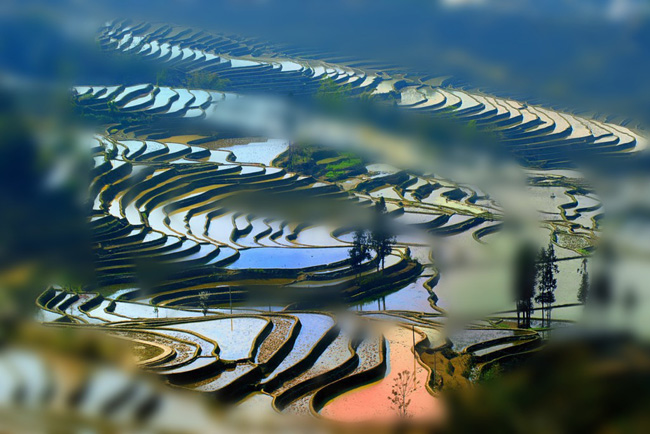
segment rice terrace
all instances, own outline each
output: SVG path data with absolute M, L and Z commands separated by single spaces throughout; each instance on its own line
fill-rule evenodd
M 636 192 L 646 180 L 648 136 L 643 117 L 577 107 L 513 90 L 473 84 L 442 68 L 453 58 L 441 56 L 439 72 L 383 59 L 350 56 L 359 41 L 337 51 L 337 44 L 319 47 L 311 39 L 286 43 L 287 29 L 278 32 L 278 41 L 211 29 L 198 16 L 196 25 L 127 17 L 102 21 L 77 47 L 61 54 L 59 87 L 31 76 L 3 71 L 2 83 L 21 96 L 3 91 L 2 123 L 16 131 L 3 138 L 3 172 L 21 191 L 2 195 L 15 213 L 6 211 L 2 258 L 3 320 L 11 325 L 1 339 L 11 344 L 0 356 L 0 404 L 7 432 L 245 432 L 288 431 L 302 424 L 336 430 L 459 432 L 529 432 L 620 431 L 608 418 L 617 399 L 634 432 L 644 432 L 637 417 L 648 392 L 648 348 L 634 346 L 631 335 L 647 336 L 646 273 L 647 234 L 640 224 L 621 223 L 646 203 Z M 569 407 L 586 413 L 579 421 L 556 408 L 563 390 Z M 14 60 L 24 66 L 58 54 L 43 50 L 31 60 Z M 605 401 L 594 404 L 580 392 L 588 390 Z

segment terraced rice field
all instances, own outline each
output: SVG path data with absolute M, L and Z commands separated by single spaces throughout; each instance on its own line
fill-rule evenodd
M 91 193 L 95 195 L 92 218 L 98 262 L 98 287 L 78 295 L 57 288 L 45 292 L 39 301 L 43 320 L 99 325 L 160 356 L 140 359 L 141 367 L 161 375 L 172 384 L 216 396 L 223 401 L 247 403 L 249 395 L 259 397 L 276 411 L 317 415 L 343 421 L 367 420 L 394 415 L 387 397 L 398 371 L 415 370 L 418 383 L 411 412 L 418 417 L 435 417 L 439 407 L 428 389 L 431 373 L 420 361 L 411 338 L 427 336 L 432 345 L 440 346 L 445 309 L 454 303 L 443 290 L 450 273 L 438 268 L 450 252 L 487 248 L 498 234 L 500 207 L 483 192 L 429 175 L 415 175 L 405 171 L 371 166 L 367 174 L 358 176 L 357 188 L 346 191 L 338 185 L 303 177 L 272 166 L 273 160 L 287 148 L 284 141 L 263 141 L 212 150 L 200 146 L 138 136 L 127 139 L 97 134 L 91 148 L 96 157 Z M 383 197 L 400 232 L 396 248 L 385 262 L 386 272 L 396 274 L 398 285 L 375 294 L 354 293 L 356 277 L 346 261 L 352 236 L 349 229 L 290 220 L 273 210 L 266 215 L 257 210 L 241 207 L 240 194 L 306 193 L 359 209 Z M 266 305 L 251 306 L 246 300 L 262 291 L 290 292 L 286 306 L 314 292 L 341 291 L 353 300 L 351 311 L 396 312 L 383 318 L 416 328 L 395 327 L 361 339 L 357 330 L 324 313 L 291 309 L 278 313 L 277 299 Z M 538 188 L 537 204 L 553 224 L 575 234 L 579 216 L 600 211 L 598 200 L 590 194 L 567 187 Z M 464 341 L 451 337 L 451 347 L 486 361 L 529 341 L 510 341 L 516 332 L 505 330 L 468 331 L 474 337 Z M 144 256 L 168 267 L 168 272 L 144 288 L 137 285 L 138 258 Z M 404 247 L 425 266 L 416 274 L 399 277 L 409 263 Z M 421 234 L 437 237 L 446 254 L 433 256 Z M 377 272 L 372 258 L 363 265 L 362 276 L 370 276 Z M 580 226 L 581 237 L 596 236 L 595 227 Z M 432 318 L 410 317 L 408 312 L 433 314 Z M 120 99 L 125 104 L 130 99 L 129 92 Z M 305 297 L 302 305 L 309 306 L 310 297 Z M 350 389 L 354 389 L 339 396 L 337 391 Z
M 571 153 L 632 152 L 645 148 L 648 144 L 642 136 L 627 128 L 591 120 L 567 113 L 561 113 L 511 100 L 472 93 L 457 89 L 435 87 L 415 79 L 396 79 L 387 74 L 378 75 L 362 69 L 330 64 L 326 62 L 284 57 L 280 54 L 270 58 L 256 58 L 252 50 L 242 41 L 217 35 L 209 37 L 198 31 L 181 32 L 174 39 L 172 26 L 129 25 L 117 23 L 106 27 L 99 38 L 105 49 L 126 52 L 160 64 L 173 63 L 174 67 L 190 72 L 198 70 L 218 72 L 219 76 L 230 81 L 229 89 L 236 93 L 261 92 L 287 94 L 314 94 L 318 89 L 321 81 L 327 79 L 346 86 L 353 93 L 369 92 L 392 99 L 403 109 L 439 117 L 452 117 L 463 122 L 472 122 L 481 128 L 489 128 L 499 130 L 507 144 L 522 160 L 543 163 L 547 167 L 555 167 L 563 165 Z M 209 100 L 219 100 L 217 96 L 194 95 L 179 89 L 179 98 L 166 113 L 184 116 L 203 116 L 205 111 L 201 106 Z M 125 96 L 136 94 L 153 95 L 147 99 L 143 97 L 134 106 L 150 106 L 157 110 L 171 97 L 169 91 L 155 93 L 152 89 L 138 85 L 123 91 L 115 97 L 122 106 L 126 105 Z M 85 95 L 95 94 L 106 95 L 109 90 L 100 86 L 85 86 L 79 89 Z
M 118 85 L 83 83 L 71 89 L 75 102 L 86 114 L 115 116 L 119 120 L 98 131 L 87 146 L 92 164 L 88 198 L 96 281 L 81 288 L 49 287 L 37 300 L 39 320 L 61 327 L 97 328 L 131 342 L 138 366 L 177 387 L 200 392 L 253 413 L 255 408 L 350 422 L 394 419 L 396 413 L 388 398 L 400 371 L 416 375 L 409 410 L 416 419 L 436 419 L 442 415 L 430 367 L 422 362 L 421 353 L 447 347 L 458 354 L 472 356 L 480 366 L 508 354 L 533 350 L 539 342 L 536 332 L 516 330 L 503 323 L 471 324 L 446 337 L 446 320 L 475 308 L 493 321 L 512 318 L 514 305 L 493 259 L 501 258 L 506 209 L 487 190 L 439 175 L 338 154 L 314 160 L 313 167 L 359 166 L 357 172 L 320 176 L 286 168 L 280 161 L 297 150 L 287 137 L 255 137 L 223 124 L 235 117 L 232 101 L 246 101 L 260 94 L 314 97 L 325 82 L 344 87 L 348 95 L 374 94 L 377 102 L 404 112 L 497 132 L 505 147 L 521 162 L 528 177 L 526 210 L 540 217 L 534 233 L 546 244 L 552 240 L 561 259 L 556 309 L 557 319 L 574 320 L 581 312 L 574 307 L 578 262 L 591 252 L 600 235 L 598 223 L 604 212 L 598 196 L 568 173 L 559 171 L 576 155 L 623 157 L 645 148 L 646 140 L 631 129 L 502 98 L 428 84 L 416 77 L 405 78 L 345 65 L 275 54 L 262 56 L 243 40 L 160 24 L 116 22 L 102 28 L 98 38 L 102 49 L 138 58 L 159 67 L 172 66 L 183 73 L 215 73 L 228 83 L 227 90 L 199 89 L 140 83 Z M 354 233 L 350 220 L 326 216 L 364 216 L 382 202 L 396 240 L 382 268 L 375 253 L 353 268 L 349 258 Z M 89 380 L 90 390 L 83 403 L 85 412 L 99 412 L 106 402 L 92 391 L 106 389 L 111 396 L 128 387 L 128 380 L 103 374 Z M 487 282 L 493 282 L 500 292 L 491 292 Z

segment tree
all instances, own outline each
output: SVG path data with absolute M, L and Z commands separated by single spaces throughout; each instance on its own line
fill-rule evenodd
M 606 309 L 611 305 L 614 298 L 613 287 L 612 266 L 617 260 L 615 252 L 609 243 L 604 243 L 599 247 L 597 259 L 598 266 L 593 268 L 593 274 L 590 285 L 588 297 L 588 307 L 597 307 L 600 309 Z
M 370 247 L 374 250 L 377 255 L 377 271 L 379 271 L 380 263 L 382 271 L 384 268 L 386 258 L 392 250 L 395 243 L 395 236 L 392 235 L 388 229 L 388 224 L 386 216 L 386 200 L 382 197 L 375 204 L 375 215 L 370 233 Z
M 395 243 L 395 237 L 389 234 L 389 232 L 382 228 L 379 228 L 372 231 L 371 238 L 371 243 L 372 249 L 376 252 L 378 259 L 377 268 L 378 272 L 380 264 L 383 272 L 385 265 L 385 258 L 392 252 L 392 247 Z
M 539 292 L 534 300 L 542 305 L 542 328 L 547 322 L 546 326 L 550 326 L 552 305 L 555 301 L 555 297 L 554 293 L 557 287 L 557 280 L 554 275 L 558 272 L 557 260 L 552 243 L 549 243 L 548 248 L 540 251 L 538 266 L 538 284 Z
M 587 268 L 587 260 L 585 257 L 582 262 L 581 267 L 577 270 L 581 275 L 581 279 L 580 286 L 578 292 L 577 298 L 579 302 L 585 304 L 588 298 L 589 294 L 589 276 Z
M 315 100 L 327 108 L 333 109 L 340 108 L 343 104 L 348 95 L 350 88 L 350 86 L 346 84 L 345 85 L 336 83 L 330 76 L 321 80 L 320 81 L 320 85 L 314 96 Z
M 411 399 L 409 397 L 417 388 L 419 386 L 419 382 L 411 372 L 407 370 L 399 372 L 393 383 L 391 394 L 388 398 L 393 405 L 393 407 L 397 412 L 400 418 L 408 418 L 409 416 L 408 409 L 411 403 Z
M 62 288 L 68 292 L 75 294 L 79 294 L 82 293 L 82 285 L 79 283 L 71 281 L 67 281 L 66 283 L 62 284 Z
M 199 304 L 200 304 L 203 315 L 205 316 L 207 315 L 208 307 L 209 293 L 206 291 L 201 291 L 199 294 Z
M 157 71 L 156 76 L 156 85 L 159 86 L 164 85 L 162 84 L 168 83 L 168 75 L 169 77 L 168 69 L 161 69 Z
M 351 266 L 353 270 L 358 270 L 363 261 L 369 259 L 371 256 L 369 251 L 370 249 L 368 237 L 365 230 L 358 229 L 354 232 L 353 239 L 353 244 L 352 248 L 348 251 L 350 260 Z
M 384 214 L 387 212 L 387 208 L 385 200 L 386 199 L 382 196 L 381 196 L 379 201 L 375 203 L 375 210 L 376 210 L 378 214 Z
M 613 297 L 612 283 L 609 271 L 606 267 L 602 267 L 598 272 L 594 274 L 593 280 L 591 284 L 589 298 L 588 296 L 589 305 L 598 306 L 602 308 L 606 308 L 611 304 Z
M 196 71 L 186 75 L 184 82 L 185 87 L 193 89 L 208 89 L 223 90 L 227 89 L 230 83 L 229 79 L 221 78 L 217 73 L 204 71 Z
M 382 196 L 379 201 L 375 204 L 375 213 L 376 211 L 370 238 L 370 247 L 376 252 L 378 260 L 377 265 L 377 271 L 379 271 L 380 263 L 383 271 L 385 264 L 385 257 L 389 255 L 396 240 L 394 236 L 389 232 L 386 216 L 387 206 L 386 208 L 385 200 Z
M 529 244 L 525 244 L 520 250 L 516 260 L 515 268 L 514 297 L 516 302 L 518 327 L 523 328 L 530 328 L 530 322 L 531 312 L 533 305 L 533 298 L 535 294 L 535 288 L 537 275 L 536 254 L 535 248 Z

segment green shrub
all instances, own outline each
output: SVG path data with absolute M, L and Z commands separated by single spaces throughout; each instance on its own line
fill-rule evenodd
M 212 73 L 204 71 L 196 71 L 186 75 L 184 82 L 185 87 L 197 89 L 209 89 L 222 90 L 227 88 L 230 83 L 228 79 L 221 78 L 217 73 Z
M 324 178 L 330 182 L 346 179 L 357 174 L 366 172 L 365 165 L 362 159 L 350 152 L 340 153 L 333 150 L 325 149 L 316 146 L 295 144 L 290 146 L 288 150 L 277 158 L 274 163 L 290 171 L 299 173 L 317 178 Z M 323 160 L 329 160 L 334 162 L 327 164 L 317 164 Z
M 353 159 L 349 159 L 340 161 L 336 163 L 329 164 L 327 165 L 327 169 L 331 171 L 338 171 L 356 166 L 362 164 L 362 162 L 359 158 L 355 158 Z
M 483 370 L 481 373 L 480 378 L 481 381 L 490 381 L 497 377 L 498 377 L 501 372 L 501 371 L 500 367 L 496 364 L 492 364 L 487 370 Z
M 470 358 L 465 364 L 461 373 L 461 377 L 462 376 L 465 378 L 469 379 L 472 373 L 473 365 L 473 364 Z
M 346 177 L 345 172 L 341 171 L 328 171 L 325 176 L 328 179 L 332 181 L 336 181 L 342 179 Z

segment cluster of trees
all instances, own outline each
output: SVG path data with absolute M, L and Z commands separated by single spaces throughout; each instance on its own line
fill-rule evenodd
M 330 76 L 321 80 L 320 85 L 314 96 L 317 102 L 329 107 L 337 108 L 344 104 L 344 101 L 348 98 L 351 87 L 349 84 L 341 85 L 337 84 Z
M 541 305 L 542 311 L 542 326 L 550 326 L 552 306 L 555 301 L 555 291 L 557 287 L 556 275 L 558 271 L 557 260 L 553 245 L 550 242 L 547 248 L 542 248 L 538 253 L 531 245 L 525 245 L 520 252 L 516 269 L 517 273 L 515 280 L 515 292 L 518 327 L 529 328 L 531 323 L 531 313 L 533 309 L 533 300 Z
M 385 259 L 390 253 L 396 241 L 395 237 L 390 231 L 388 227 L 386 215 L 387 209 L 383 196 L 375 205 L 375 214 L 370 231 L 363 229 L 358 229 L 354 232 L 352 248 L 349 251 L 349 257 L 352 268 L 358 270 L 362 263 L 371 257 L 370 251 L 374 251 L 378 257 L 377 266 L 377 272 L 381 266 L 382 271 L 384 269 Z
M 581 265 L 577 271 L 581 276 L 580 285 L 578 291 L 577 298 L 579 302 L 588 306 L 597 306 L 603 308 L 609 307 L 613 300 L 613 282 L 610 269 L 613 259 L 611 252 L 606 251 L 606 247 L 602 246 L 605 251 L 601 252 L 606 259 L 604 264 L 601 262 L 591 278 L 587 269 L 587 258 L 583 259 Z M 636 303 L 636 293 L 633 288 L 629 288 L 625 296 L 624 300 L 628 307 L 633 307 Z
M 129 112 L 122 112 L 114 101 L 107 102 L 106 106 L 108 110 L 104 111 L 99 111 L 87 106 L 80 104 L 84 97 L 77 98 L 73 96 L 69 99 L 70 111 L 82 122 L 89 123 L 94 126 L 99 125 L 106 125 L 116 123 L 120 123 L 124 126 L 128 126 L 136 124 L 151 124 L 156 121 L 152 115 L 141 112 L 127 113 Z
M 227 89 L 230 84 L 230 80 L 221 77 L 218 73 L 205 71 L 196 71 L 189 73 L 172 68 L 166 68 L 158 71 L 156 75 L 156 84 L 159 86 L 183 87 L 193 89 L 197 89 L 218 90 L 222 91 Z
M 516 275 L 514 285 L 518 327 L 529 328 L 531 323 L 531 313 L 533 309 L 533 300 L 535 293 L 536 280 L 537 276 L 536 251 L 531 245 L 527 244 L 520 250 L 515 268 Z
M 331 77 L 327 77 L 320 80 L 320 85 L 309 102 L 315 104 L 317 109 L 338 117 L 345 119 L 360 116 L 363 118 L 376 115 L 385 110 L 378 110 L 378 106 L 383 104 L 377 104 L 377 97 L 373 94 L 374 86 L 368 86 L 365 88 L 354 87 L 351 83 L 339 83 Z M 399 100 L 396 93 L 393 90 L 392 98 L 395 102 Z M 389 116 L 385 112 L 384 117 Z
M 230 83 L 230 80 L 220 77 L 217 73 L 204 71 L 196 71 L 186 75 L 183 85 L 191 89 L 206 89 L 223 90 L 227 89 Z
M 556 302 L 555 293 L 557 286 L 557 280 L 555 276 L 558 271 L 557 258 L 552 243 L 549 243 L 548 248 L 540 251 L 537 270 L 538 276 L 538 288 L 539 292 L 535 297 L 535 301 L 541 305 L 542 309 L 542 327 L 546 326 L 550 326 L 552 305 Z
M 551 242 L 546 249 L 542 248 L 538 253 L 530 246 L 524 246 L 520 252 L 516 268 L 515 293 L 517 311 L 518 327 L 530 328 L 530 318 L 533 307 L 533 300 L 542 306 L 542 326 L 550 326 L 552 305 L 555 301 L 555 291 L 557 287 L 556 275 L 558 271 L 557 258 Z M 581 304 L 606 306 L 610 303 L 612 296 L 611 281 L 607 270 L 601 269 L 591 280 L 587 267 L 587 258 L 583 258 L 577 272 L 580 276 L 580 282 L 577 293 L 577 299 Z
M 276 164 L 293 172 L 297 172 L 317 178 L 323 178 L 330 182 L 341 180 L 367 172 L 364 161 L 356 154 L 349 152 L 341 152 L 316 146 L 304 144 L 292 143 L 286 151 L 278 157 L 275 163 Z

